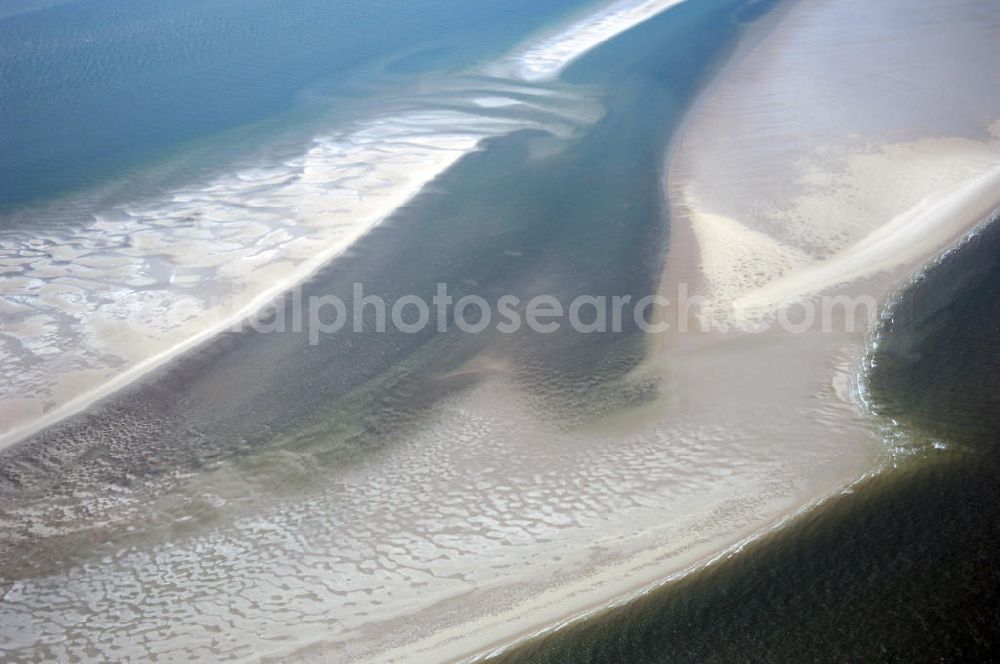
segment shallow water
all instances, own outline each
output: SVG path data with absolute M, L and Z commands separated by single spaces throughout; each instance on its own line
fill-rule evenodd
M 735 556 L 618 609 L 490 660 L 508 662 L 909 662 L 990 661 L 1000 633 L 1000 486 L 996 480 L 1000 467 L 1000 353 L 995 343 L 1000 317 L 1000 224 L 994 223 L 925 272 L 894 299 L 878 332 L 878 343 L 867 378 L 877 413 L 896 447 L 894 465 L 779 532 L 749 546 Z
M 80 1 L 8 17 L 1 22 L 0 205 L 0 313 L 0 367 L 8 379 L 0 399 L 0 434 L 79 397 L 120 373 L 248 308 L 255 309 L 326 262 L 486 138 L 533 127 L 565 136 L 600 117 L 601 110 L 585 91 L 483 76 L 480 68 L 574 7 L 563 4 L 409 3 L 340 3 L 334 12 L 322 3 L 288 8 L 278 3 L 173 3 L 169 9 L 137 3 Z
M 135 180 L 129 170 L 236 126 L 264 123 L 252 133 L 211 142 L 215 162 L 247 147 L 235 144 L 244 138 L 260 141 L 289 121 L 280 117 L 291 113 L 299 123 L 371 94 L 367 87 L 381 83 L 371 72 L 386 67 L 412 72 L 461 68 L 482 59 L 498 56 L 534 30 L 582 5 L 555 1 L 489 3 L 446 0 L 417 4 L 395 0 L 373 4 L 365 2 L 303 2 L 292 8 L 271 0 L 207 3 L 183 0 L 166 5 L 154 1 L 77 0 L 4 17 L 0 27 L 0 68 L 3 84 L 0 112 L 4 149 L 0 155 L 0 208 L 115 179 Z
M 539 587 L 523 575 L 554 582 L 608 554 L 624 555 L 645 549 L 640 524 L 654 523 L 661 504 L 724 503 L 732 490 L 752 493 L 759 467 L 718 454 L 723 447 L 742 459 L 765 454 L 716 427 L 693 421 L 666 431 L 651 424 L 625 436 L 590 435 L 581 426 L 619 408 L 644 406 L 658 395 L 656 384 L 622 380 L 646 352 L 633 324 L 620 334 L 483 335 L 370 333 L 330 336 L 311 346 L 306 332 L 224 334 L 87 412 L 25 441 L 0 457 L 5 587 L 3 649 L 10 660 L 107 656 L 244 658 L 318 639 L 335 640 L 340 660 L 365 659 L 398 641 L 532 595 Z M 420 107 L 447 126 L 514 117 L 522 131 L 482 132 L 488 139 L 302 287 L 303 296 L 337 294 L 350 304 L 353 282 L 363 282 L 367 294 L 429 296 L 436 281 L 491 299 L 496 295 L 648 294 L 657 286 L 666 241 L 661 196 L 663 150 L 681 114 L 741 28 L 735 0 L 684 4 L 578 61 L 560 81 L 520 85 L 478 74 L 420 79 L 435 100 Z M 209 192 L 169 197 L 181 221 L 185 206 L 202 210 L 221 187 L 227 201 L 302 195 L 302 181 L 286 182 L 284 168 L 215 181 Z M 765 457 L 774 485 L 762 501 L 793 493 L 784 458 Z M 131 210 L 128 222 L 141 235 L 144 217 L 161 222 L 161 214 Z M 720 476 L 733 476 L 725 492 L 703 490 Z M 407 142 L 426 127 L 426 118 L 401 130 Z M 528 109 L 496 104 L 497 99 L 532 101 Z M 420 609 L 421 623 L 392 622 Z M 452 89 L 445 113 L 439 97 Z
M 826 370 L 791 376 L 774 370 L 811 350 L 768 339 L 675 366 L 665 380 L 631 374 L 648 349 L 632 325 L 620 335 L 376 333 L 326 337 L 315 346 L 301 333 L 225 333 L 88 411 L 25 441 L 0 457 L 0 552 L 3 556 L 0 649 L 10 661 L 128 657 L 169 660 L 253 658 L 321 641 L 320 657 L 361 662 L 445 627 L 531 600 L 544 588 L 632 554 L 693 546 L 779 506 L 801 504 L 802 469 L 837 459 L 840 439 L 863 440 L 867 429 L 845 404 L 812 391 L 832 392 Z M 304 296 L 337 294 L 350 304 L 352 282 L 363 282 L 367 294 L 429 296 L 438 280 L 490 299 L 499 294 L 646 294 L 657 288 L 668 238 L 662 200 L 662 155 L 684 111 L 748 22 L 771 4 L 714 0 L 686 3 L 587 54 L 558 80 L 516 81 L 506 77 L 508 38 L 558 10 L 458 16 L 450 4 L 417 21 L 432 37 L 417 44 L 393 42 L 413 17 L 404 13 L 381 32 L 392 54 L 330 39 L 321 20 L 272 72 L 273 115 L 224 135 L 213 134 L 213 116 L 240 118 L 208 103 L 189 119 L 193 138 L 223 148 L 219 157 L 194 149 L 169 164 L 146 165 L 135 175 L 141 206 L 104 182 L 160 148 L 139 135 L 119 163 L 96 167 L 86 183 L 55 172 L 45 192 L 92 196 L 88 209 L 115 212 L 80 227 L 56 214 L 48 220 L 57 231 L 85 229 L 19 258 L 56 282 L 79 263 L 132 292 L 161 285 L 173 297 L 184 283 L 218 287 L 225 264 L 251 246 L 267 260 L 271 235 L 313 234 L 344 202 L 376 181 L 408 176 L 414 163 L 432 162 L 443 139 L 456 142 L 429 186 L 302 286 Z M 988 612 L 969 615 L 967 630 L 924 630 L 943 650 L 923 649 L 916 627 L 968 600 L 990 599 L 989 509 L 968 510 L 955 522 L 956 551 L 927 535 L 967 499 L 995 505 L 989 483 L 958 481 L 958 464 L 971 450 L 945 428 L 929 446 L 904 428 L 898 467 L 735 557 L 621 609 L 504 655 L 528 661 L 691 661 L 888 659 L 906 643 L 909 657 L 975 645 L 994 625 Z M 683 411 L 675 403 L 746 388 L 726 372 L 729 361 L 792 386 L 801 398 L 784 404 L 823 434 L 790 448 L 786 413 L 758 407 L 770 394 L 743 395 L 736 408 Z M 941 355 L 946 332 L 908 342 L 892 373 L 872 379 L 891 419 L 914 409 L 889 399 L 918 374 L 937 370 L 912 359 Z M 343 50 L 343 67 L 379 73 L 375 91 L 317 65 L 292 95 L 280 73 L 316 51 L 316 43 Z M 138 235 L 143 260 L 161 245 L 180 249 L 140 275 L 154 283 L 127 283 L 114 251 L 131 251 Z M 112 247 L 95 264 L 54 254 L 67 243 L 87 252 L 96 235 Z M 490 35 L 456 51 L 453 21 L 466 27 L 487 21 Z M 174 144 L 187 136 L 166 113 L 149 117 Z M 973 264 L 994 272 L 995 239 L 987 234 Z M 399 144 L 388 172 L 356 166 Z M 14 212 L 10 227 L 31 242 L 33 216 Z M 177 268 L 206 244 L 220 260 Z M 224 57 L 235 89 L 253 75 Z M 317 16 L 314 9 L 292 17 L 284 38 Z M 962 269 L 948 284 L 982 292 Z M 922 490 L 936 496 L 914 517 L 911 503 Z M 975 563 L 949 567 L 966 549 Z M 215 216 L 191 223 L 188 217 L 207 208 Z M 343 86 L 331 115 L 319 112 Z M 951 289 L 926 301 L 953 303 Z M 908 330 L 895 328 L 885 338 L 907 340 Z M 913 392 L 924 409 L 935 396 Z M 906 613 L 915 599 L 928 613 Z M 305 197 L 316 205 L 289 213 Z

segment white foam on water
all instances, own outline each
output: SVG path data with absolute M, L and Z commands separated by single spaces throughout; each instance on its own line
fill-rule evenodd
M 483 97 L 472 100 L 477 105 L 486 108 L 497 108 L 517 105 L 523 103 L 518 100 L 507 97 Z
M 515 51 L 499 63 L 491 67 L 490 71 L 528 81 L 541 81 L 554 79 L 572 62 L 599 45 L 635 26 L 680 3 L 685 0 L 619 0 L 556 31 L 548 34 Z
M 128 201 L 98 213 L 89 221 L 51 231 L 30 225 L 0 234 L 0 374 L 6 376 L 0 402 L 0 448 L 88 405 L 257 310 L 334 258 L 486 139 L 523 129 L 543 129 L 566 139 L 579 125 L 600 116 L 587 99 L 567 100 L 567 95 L 539 96 L 515 116 L 474 103 L 484 97 L 479 90 L 465 92 L 467 111 L 415 103 L 411 110 L 367 118 L 313 139 L 300 156 L 276 163 L 254 165 L 147 200 Z
M 178 190 L 160 198 L 119 205 L 65 231 L 4 232 L 0 237 L 0 311 L 5 319 L 0 335 L 0 371 L 7 377 L 0 396 L 0 448 L 87 406 L 186 349 L 222 330 L 232 319 L 247 316 L 333 258 L 487 137 L 527 128 L 544 129 L 563 139 L 602 115 L 593 104 L 567 98 L 565 90 L 530 83 L 555 77 L 570 62 L 599 44 L 674 5 L 682 0 L 630 0 L 614 3 L 520 49 L 492 69 L 502 78 L 471 83 L 459 77 L 440 93 L 459 100 L 468 111 L 434 108 L 372 118 L 315 140 L 302 157 L 282 163 L 252 166 L 202 185 Z M 540 120 L 525 120 L 523 114 L 536 114 Z M 520 117 L 502 115 L 516 109 Z

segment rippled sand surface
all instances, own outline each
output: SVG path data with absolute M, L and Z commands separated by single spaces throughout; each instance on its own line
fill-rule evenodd
M 991 65 L 1000 18 L 979 3 L 867 3 L 848 0 L 796 3 L 783 10 L 771 37 L 745 46 L 696 109 L 672 166 L 671 195 L 697 235 L 707 281 L 719 300 L 752 309 L 826 292 L 869 277 L 879 280 L 863 288 L 874 296 L 989 214 L 993 207 L 1000 169 L 999 77 Z M 726 269 L 732 263 L 745 269 Z
M 415 342 L 383 337 L 359 356 L 387 358 L 360 377 L 348 374 L 351 348 L 296 346 L 302 339 L 224 339 L 180 367 L 3 457 L 4 550 L 25 552 L 4 570 L 10 579 L 0 606 L 1 646 L 12 660 L 134 657 L 189 662 L 191 659 L 254 659 L 263 654 L 318 661 L 437 661 L 478 653 L 595 610 L 735 549 L 876 467 L 882 442 L 857 405 L 856 370 L 864 331 L 667 334 L 649 342 L 646 361 L 607 371 L 602 363 L 624 351 L 572 339 L 496 338 L 454 343 L 461 350 L 399 348 Z M 247 288 L 282 253 L 282 279 L 322 251 L 337 251 L 362 226 L 326 227 L 322 220 L 377 218 L 481 141 L 520 128 L 543 131 L 491 147 L 451 172 L 453 188 L 412 203 L 415 215 L 482 208 L 481 226 L 449 229 L 429 239 L 432 268 L 444 272 L 463 257 L 444 242 L 465 232 L 475 269 L 459 273 L 532 293 L 563 286 L 569 291 L 657 246 L 655 233 L 645 234 L 625 225 L 651 223 L 646 216 L 628 216 L 643 201 L 611 186 L 606 198 L 583 198 L 610 182 L 623 186 L 647 174 L 620 175 L 647 146 L 628 132 L 646 118 L 632 117 L 584 85 L 516 83 L 477 75 L 429 91 L 449 108 L 427 102 L 320 140 L 280 168 L 249 171 L 93 222 L 115 241 L 93 266 L 119 279 L 179 279 L 204 301 L 212 287 Z M 799 86 L 828 64 L 832 44 L 854 12 L 876 12 L 852 0 L 803 0 L 745 42 L 733 63 L 706 93 L 679 141 L 669 180 L 673 222 L 662 291 L 683 284 L 727 304 L 823 262 L 841 260 L 884 224 L 992 169 L 996 141 L 988 122 L 935 126 L 919 109 L 909 127 L 936 126 L 900 135 L 898 114 L 878 122 L 877 94 L 869 113 L 829 104 L 830 93 Z M 356 261 L 335 262 L 324 286 L 338 287 L 337 265 L 378 275 L 390 262 L 405 285 L 425 275 L 407 261 L 425 248 L 403 222 L 355 244 Z M 43 293 L 68 269 L 46 254 L 11 264 L 15 270 L 37 271 L 32 287 Z M 848 291 L 881 294 L 893 275 L 868 273 Z M 681 3 L 675 10 L 681 33 L 701 26 L 695 3 Z M 631 35 L 635 51 L 661 56 L 660 36 Z M 585 24 L 598 41 L 622 32 L 620 20 Z M 479 196 L 462 191 L 461 167 L 480 171 Z M 109 317 L 131 315 L 127 298 L 107 297 Z M 929 4 L 908 29 L 928 30 L 923 20 L 944 20 Z M 854 48 L 882 48 L 882 36 L 859 36 Z M 901 73 L 887 57 L 879 89 Z M 842 127 L 873 127 L 861 138 L 843 139 Z M 673 87 L 652 100 L 676 111 Z M 532 188 L 538 182 L 569 193 L 549 198 Z M 225 222 L 234 210 L 247 210 L 237 232 Z M 173 216 L 169 229 L 153 224 L 165 205 Z M 156 247 L 181 242 L 186 251 L 159 256 Z M 821 123 L 807 131 L 781 113 Z M 703 21 L 732 26 L 728 12 Z M 871 174 L 895 168 L 876 185 L 866 181 Z M 653 87 L 637 73 L 633 93 Z M 194 209 L 214 214 L 180 224 Z M 618 152 L 608 148 L 617 139 L 632 141 Z
M 335 257 L 465 155 L 476 150 L 481 140 L 520 130 L 541 129 L 565 138 L 600 117 L 601 109 L 583 90 L 571 91 L 565 86 L 531 87 L 507 80 L 459 77 L 381 103 L 398 109 L 393 114 L 357 119 L 338 132 L 320 136 L 275 165 L 271 157 L 224 176 L 146 200 L 137 200 L 87 212 L 87 200 L 78 200 L 80 220 L 45 233 L 32 220 L 60 215 L 60 210 L 30 210 L 7 222 L 15 227 L 0 237 L 0 309 L 5 321 L 0 336 L 0 368 L 8 377 L 0 403 L 0 445 L 82 406 L 241 317 L 249 315 Z
M 797 438 L 818 433 L 800 429 L 781 437 L 788 421 L 752 398 L 746 386 L 728 381 L 728 366 L 741 358 L 763 373 L 785 352 L 766 341 L 761 347 L 697 353 L 675 370 L 662 395 L 613 419 L 586 426 L 552 420 L 547 427 L 533 399 L 498 377 L 486 378 L 479 388 L 437 406 L 430 423 L 390 438 L 387 450 L 348 469 L 319 466 L 313 456 L 287 449 L 193 479 L 154 507 L 160 520 L 172 511 L 176 518 L 149 534 L 141 518 L 132 524 L 136 537 L 168 540 L 152 546 L 126 547 L 55 574 L 18 581 L 8 590 L 0 614 L 6 627 L 4 648 L 30 648 L 43 657 L 85 657 L 87 652 L 171 659 L 249 657 L 317 637 L 327 644 L 318 651 L 341 661 L 366 661 L 398 644 L 411 643 L 388 661 L 471 651 L 482 644 L 483 633 L 467 632 L 453 644 L 441 636 L 419 645 L 437 627 L 490 630 L 498 639 L 537 625 L 540 620 L 655 580 L 665 570 L 678 569 L 752 533 L 762 522 L 807 502 L 817 491 L 834 487 L 845 466 L 855 467 L 843 445 L 862 431 L 850 421 L 849 406 L 826 406 L 811 391 L 827 394 L 834 389 L 805 374 L 787 382 L 783 395 L 805 394 L 788 407 L 828 431 L 822 440 L 796 445 Z M 255 508 L 251 515 L 194 537 L 176 536 L 211 521 L 216 510 L 240 510 L 241 504 Z M 262 509 L 248 493 L 295 486 L 277 505 Z M 745 426 L 743 415 L 761 411 L 754 426 Z M 743 410 L 730 408 L 738 396 Z

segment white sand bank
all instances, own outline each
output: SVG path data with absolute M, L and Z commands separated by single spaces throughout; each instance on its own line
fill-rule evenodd
M 679 285 L 726 304 L 746 298 L 808 297 L 841 285 L 847 294 L 879 298 L 914 269 L 960 237 L 999 204 L 998 145 L 990 129 L 990 103 L 971 111 L 967 104 L 981 94 L 974 81 L 992 75 L 994 58 L 968 57 L 990 49 L 1000 13 L 984 24 L 977 13 L 940 8 L 934 2 L 905 3 L 915 17 L 910 24 L 898 21 L 904 7 L 873 7 L 849 0 L 804 0 L 790 10 L 767 38 L 727 70 L 700 105 L 686 129 L 671 168 L 672 216 L 671 245 L 662 292 L 673 298 Z M 501 646 L 591 614 L 725 552 L 744 538 L 778 526 L 879 467 L 883 445 L 856 401 L 857 362 L 863 350 L 865 329 L 793 334 L 777 329 L 754 335 L 716 332 L 662 335 L 634 378 L 659 378 L 663 397 L 644 410 L 620 413 L 589 433 L 617 445 L 653 425 L 660 441 L 658 452 L 649 451 L 650 474 L 692 458 L 690 492 L 675 485 L 682 473 L 679 464 L 649 504 L 662 518 L 651 522 L 623 509 L 616 516 L 632 530 L 584 573 L 571 573 L 566 580 L 548 579 L 542 568 L 522 568 L 535 591 L 531 598 L 473 620 L 473 615 L 375 658 L 375 662 L 449 662 L 473 651 L 477 640 Z M 912 78 L 900 75 L 914 49 L 935 62 L 941 85 L 911 89 Z M 848 99 L 819 115 L 808 113 L 818 95 Z M 690 432 L 709 423 L 712 434 L 693 458 Z M 869 97 L 854 88 L 861 77 L 878 90 Z M 777 123 L 770 111 L 776 108 L 801 121 Z M 329 645 L 298 654 L 320 662 Z M 785 80 L 779 91 L 759 83 L 770 76 Z M 590 532 L 594 541 L 615 528 L 606 523 Z M 843 126 L 870 127 L 868 133 L 838 134 Z M 451 600 L 467 612 L 476 595 Z M 931 19 L 942 37 L 926 39 Z M 780 481 L 771 465 L 768 458 L 781 465 Z M 957 57 L 954 40 L 964 42 Z
M 502 362 L 469 368 L 484 374 L 479 387 L 447 401 L 421 425 L 310 496 L 169 545 L 126 550 L 55 576 L 21 582 L 9 594 L 0 619 L 22 640 L 83 657 L 91 647 L 122 657 L 214 660 L 222 653 L 252 661 L 265 652 L 294 661 L 379 662 L 439 662 L 481 656 L 505 644 L 607 606 L 726 552 L 836 491 L 873 468 L 881 442 L 852 400 L 853 368 L 862 344 L 861 332 L 787 334 L 778 330 L 762 334 L 663 334 L 633 379 L 658 382 L 657 398 L 578 428 L 548 424 L 524 390 L 504 378 Z M 671 242 L 664 293 L 685 282 L 693 292 L 731 301 L 838 256 L 927 199 L 947 200 L 981 165 L 954 153 L 945 183 L 905 156 L 879 161 L 880 185 L 869 187 L 867 170 L 853 171 L 843 163 L 885 147 L 942 138 L 989 145 L 983 122 L 960 133 L 942 88 L 967 105 L 979 92 L 963 94 L 965 75 L 914 90 L 883 51 L 919 45 L 929 58 L 948 59 L 951 42 L 925 39 L 931 0 L 886 1 L 887 10 L 854 0 L 800 0 L 770 36 L 722 75 L 689 122 L 670 171 L 673 200 Z M 231 477 L 207 474 L 188 488 L 192 505 L 223 504 L 253 484 L 252 469 Z M 901 264 L 849 284 L 853 290 L 881 294 L 942 237 L 935 235 Z M 996 42 L 981 15 L 969 26 L 951 6 L 936 29 L 960 33 L 966 49 Z M 307 475 L 309 458 L 282 451 L 262 463 Z M 87 596 L 86 619 L 57 632 L 43 630 L 80 610 L 78 598 Z M 899 135 L 886 127 L 931 127 L 936 118 L 948 125 L 920 135 Z M 852 102 L 825 106 L 822 116 L 809 111 L 817 93 Z M 893 91 L 924 103 L 879 106 Z M 958 62 L 964 70 L 978 64 L 987 76 L 997 59 Z M 858 79 L 874 81 L 878 95 L 852 89 Z M 123 625 L 118 598 L 127 589 L 129 620 Z M 872 127 L 864 136 L 847 136 L 844 127 Z M 924 22 L 907 27 L 898 17 L 915 14 Z
M 619 34 L 686 0 L 618 0 L 586 15 L 568 25 L 546 33 L 524 48 L 517 50 L 498 64 L 489 66 L 488 71 L 529 81 L 540 81 L 553 79 L 576 59 Z
M 655 339 L 649 359 L 632 378 L 658 380 L 661 396 L 647 407 L 619 413 L 565 439 L 551 432 L 539 446 L 535 435 L 509 425 L 521 421 L 515 402 L 496 394 L 482 401 L 482 413 L 507 416 L 508 434 L 478 460 L 488 468 L 504 459 L 524 459 L 542 481 L 573 488 L 565 498 L 543 490 L 507 462 L 506 479 L 526 498 L 536 497 L 565 528 L 518 551 L 516 581 L 493 567 L 468 576 L 468 592 L 428 597 L 423 609 L 348 637 L 319 636 L 316 645 L 293 653 L 291 661 L 362 660 L 385 662 L 439 662 L 486 655 L 505 645 L 591 614 L 729 551 L 747 538 L 775 527 L 879 467 L 883 443 L 858 406 L 855 390 L 864 330 L 791 334 L 778 329 L 752 336 L 738 331 L 679 334 L 675 330 Z M 991 28 L 968 12 L 943 11 L 930 1 L 906 2 L 914 21 L 899 22 L 903 7 L 874 7 L 852 0 L 803 0 L 786 13 L 770 35 L 728 68 L 698 106 L 683 135 L 671 167 L 672 216 L 671 245 L 662 291 L 672 298 L 681 284 L 716 301 L 731 302 L 787 280 L 804 279 L 821 287 L 847 281 L 848 293 L 879 295 L 985 215 L 995 178 L 995 144 L 983 122 L 955 130 L 972 112 L 959 106 L 980 94 L 963 86 L 992 70 L 994 58 L 972 58 L 941 67 L 961 39 L 963 57 L 992 47 Z M 916 48 L 923 58 L 937 58 L 942 87 L 911 88 L 912 77 L 900 75 Z M 597 499 L 608 508 L 593 522 L 577 504 Z M 869 96 L 853 88 L 861 78 L 878 90 Z M 946 37 L 927 40 L 930 19 Z M 868 128 L 867 133 L 840 133 L 840 127 Z M 834 269 L 820 283 L 810 273 Z M 516 522 L 521 510 L 509 509 L 506 518 Z M 811 112 L 819 94 L 824 113 Z M 593 469 L 604 480 L 585 479 Z M 480 474 L 464 463 L 462 473 Z M 481 540 L 483 555 L 494 549 Z M 828 104 L 836 96 L 851 103 Z M 812 292 L 799 286 L 796 297 Z
M 363 119 L 330 134 L 316 137 L 302 154 L 274 164 L 246 166 L 228 174 L 153 198 L 122 203 L 74 226 L 39 231 L 35 223 L 0 235 L 0 341 L 0 371 L 6 378 L 0 390 L 0 450 L 96 402 L 257 311 L 334 259 L 487 138 L 527 128 L 543 129 L 563 138 L 602 115 L 597 103 L 561 88 L 536 88 L 534 92 L 492 81 L 497 94 L 482 105 L 481 80 L 470 81 L 457 77 L 440 91 L 441 100 L 469 109 L 439 108 L 421 99 L 427 92 L 402 101 L 413 110 Z M 526 117 L 510 118 L 494 100 L 507 98 L 525 108 Z M 47 210 L 30 211 L 44 222 Z
M 477 132 L 428 139 L 412 135 L 405 149 L 393 149 L 389 138 L 359 134 L 320 140 L 299 162 L 274 173 L 242 172 L 212 183 L 200 191 L 183 191 L 141 207 L 127 206 L 117 220 L 102 218 L 70 238 L 48 238 L 55 245 L 84 246 L 71 264 L 31 252 L 33 239 L 6 243 L 0 265 L 18 268 L 18 274 L 0 279 L 0 298 L 8 307 L 3 334 L 15 338 L 25 354 L 0 356 L 4 372 L 13 379 L 0 397 L 0 448 L 88 406 L 249 315 L 332 259 L 475 146 L 482 136 Z M 67 331 L 67 314 L 77 321 Z M 34 260 L 24 264 L 19 257 L 28 255 Z M 376 133 L 378 125 L 364 131 Z

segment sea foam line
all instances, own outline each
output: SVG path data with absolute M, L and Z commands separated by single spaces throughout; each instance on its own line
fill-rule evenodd
M 389 117 L 374 117 L 332 137 L 319 137 L 300 160 L 246 169 L 196 188 L 177 191 L 160 200 L 132 202 L 101 213 L 66 237 L 44 237 L 45 249 L 39 254 L 36 237 L 0 236 L 3 281 L 0 285 L 0 308 L 7 318 L 3 332 L 25 356 L 0 356 L 0 369 L 17 378 L 0 398 L 1 449 L 81 411 L 262 308 L 331 261 L 465 155 L 477 149 L 482 139 L 528 128 L 545 129 L 566 139 L 565 130 L 594 121 L 601 113 L 575 118 L 574 105 L 566 106 L 564 91 L 513 82 L 555 77 L 568 63 L 602 42 L 683 0 L 629 0 L 611 5 L 511 54 L 506 60 L 522 61 L 521 76 L 506 67 L 507 82 L 492 80 L 485 105 L 466 97 L 467 111 L 416 109 Z M 205 281 L 240 295 L 223 307 L 207 304 Z M 530 108 L 538 121 L 502 116 L 506 107 Z M 65 345 L 63 324 L 68 315 L 75 331 L 66 352 L 52 350 Z M 102 358 L 117 356 L 117 371 Z M 443 93 L 466 96 L 460 87 Z
M 495 66 L 490 68 L 489 72 L 529 81 L 541 81 L 554 79 L 572 62 L 606 41 L 686 0 L 620 0 L 561 29 L 553 34 L 543 37 L 537 42 L 517 50 Z
M 323 162 L 323 153 L 332 149 L 329 143 L 318 141 L 297 166 L 297 175 L 293 181 L 266 193 L 271 204 L 295 206 L 305 225 L 332 211 L 334 206 L 343 206 L 340 213 L 355 217 L 345 232 L 340 232 L 318 251 L 234 310 L 226 312 L 203 311 L 197 317 L 200 321 L 213 320 L 211 324 L 181 341 L 135 363 L 99 386 L 0 436 L 0 450 L 61 420 L 76 414 L 225 330 L 269 304 L 295 284 L 305 281 L 391 214 L 411 200 L 430 182 L 479 145 L 481 134 L 468 133 L 420 150 L 419 159 L 384 159 L 382 164 L 375 164 L 366 178 L 393 178 L 392 195 L 380 194 L 378 204 L 363 211 L 364 194 L 341 198 L 345 192 L 331 186 L 324 192 L 335 166 Z M 199 195 L 175 193 L 171 202 L 184 210 L 205 209 L 211 204 L 221 207 L 220 213 L 241 205 L 257 203 L 254 197 L 264 193 L 254 187 L 250 173 L 240 173 L 226 186 L 215 183 Z M 79 324 L 85 328 L 103 317 L 106 325 L 124 321 L 126 327 L 105 340 L 108 349 L 128 340 L 140 325 L 129 324 L 129 317 L 138 313 L 118 299 L 105 311 L 88 310 L 79 314 Z M 148 239 L 145 249 L 151 254 L 177 246 L 177 239 L 167 232 Z M 152 232 L 149 226 L 130 220 L 122 222 L 100 221 L 100 226 L 122 226 L 122 233 L 132 233 L 136 224 L 145 232 Z M 166 215 L 166 210 L 132 210 L 136 217 L 161 221 Z M 164 289 L 158 303 L 166 308 L 176 293 Z M 207 258 L 220 246 L 202 246 Z M 247 273 L 231 279 L 238 287 L 240 278 L 251 279 Z M 249 254 L 262 249 L 251 245 L 243 250 Z M 138 258 L 136 270 L 142 271 L 142 258 Z
M 313 139 L 302 154 L 272 163 L 258 164 L 147 200 L 128 201 L 108 208 L 70 229 L 38 234 L 14 230 L 0 234 L 0 312 L 5 316 L 0 338 L 18 353 L 0 353 L 0 371 L 11 377 L 0 398 L 0 450 L 84 409 L 249 316 L 310 277 L 420 193 L 431 182 L 488 139 L 524 129 L 542 130 L 564 139 L 601 116 L 599 105 L 582 94 L 548 87 L 535 94 L 493 80 L 484 92 L 482 80 L 456 79 L 441 88 L 447 107 L 418 98 L 409 100 L 411 108 L 365 118 Z M 476 102 L 485 94 L 511 102 L 486 108 Z

